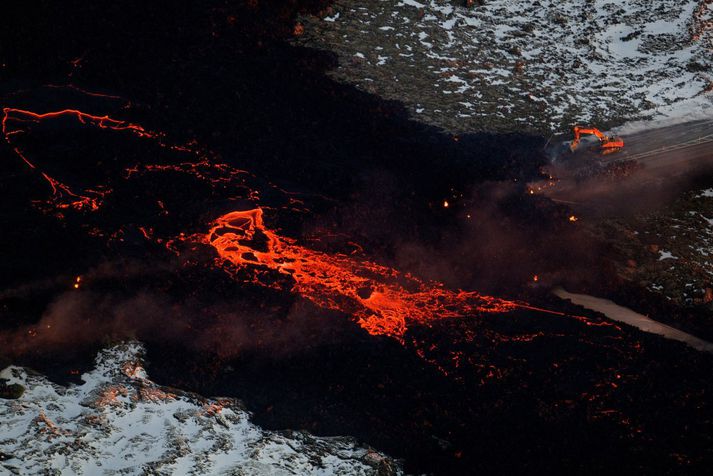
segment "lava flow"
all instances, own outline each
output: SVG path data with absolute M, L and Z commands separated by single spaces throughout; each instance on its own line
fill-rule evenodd
M 428 282 L 386 266 L 342 254 L 317 251 L 301 246 L 293 239 L 281 236 L 266 227 L 263 218 L 263 207 L 250 210 L 231 212 L 217 219 L 208 233 L 200 240 L 215 247 L 221 259 L 239 268 L 249 267 L 266 269 L 290 276 L 295 281 L 291 290 L 321 307 L 354 316 L 360 326 L 372 335 L 384 335 L 403 341 L 409 324 L 428 325 L 438 319 L 465 317 L 485 313 L 501 313 L 519 309 L 532 310 L 562 316 L 567 314 L 534 307 L 527 304 L 484 295 L 474 291 L 453 291 L 436 282 Z M 193 147 L 173 146 L 164 143 L 162 134 L 147 131 L 140 125 L 70 109 L 40 114 L 21 109 L 3 108 L 2 133 L 15 152 L 31 169 L 38 169 L 11 140 L 14 135 L 24 132 L 23 124 L 67 116 L 98 128 L 129 132 L 139 137 L 155 139 L 161 147 L 197 155 L 201 160 L 177 164 L 135 165 L 125 169 L 125 180 L 142 171 L 182 171 L 201 179 L 206 179 L 214 184 L 235 185 L 246 172 L 218 162 Z M 56 197 L 66 195 L 72 199 L 70 203 L 58 203 L 59 207 L 97 210 L 104 190 L 85 189 L 86 196 L 75 193 L 66 185 L 38 170 L 50 184 Z M 246 196 L 254 202 L 259 201 L 259 191 L 250 189 Z M 253 280 L 260 286 L 270 286 L 270 281 L 256 275 Z M 591 325 L 601 325 L 581 316 L 570 316 Z M 293 207 L 296 199 L 290 198 L 287 203 Z M 203 167 L 210 170 L 210 177 L 204 174 Z M 148 240 L 151 235 L 142 229 Z M 80 287 L 78 278 L 74 288 Z
M 427 283 L 409 274 L 365 260 L 360 261 L 342 254 L 329 254 L 300 246 L 292 239 L 280 236 L 265 226 L 261 208 L 231 212 L 217 219 L 203 241 L 215 247 L 221 258 L 238 267 L 260 266 L 291 276 L 294 280 L 293 290 L 321 307 L 346 313 L 356 317 L 360 326 L 373 335 L 385 335 L 402 340 L 409 323 L 426 324 L 438 318 L 463 317 L 480 313 L 506 312 L 526 305 L 473 292 L 447 290 L 439 283 Z
M 140 125 L 111 118 L 107 115 L 100 116 L 91 114 L 75 109 L 66 109 L 44 113 L 38 113 L 27 110 L 5 107 L 3 113 L 1 130 L 4 138 L 18 157 L 22 159 L 31 169 L 37 170 L 50 185 L 55 199 L 64 196 L 69 198 L 69 203 L 58 204 L 58 208 L 88 209 L 94 211 L 98 209 L 102 198 L 109 192 L 105 190 L 87 189 L 81 194 L 74 191 L 69 186 L 37 168 L 36 164 L 29 160 L 20 148 L 13 143 L 13 137 L 26 131 L 22 126 L 29 123 L 38 123 L 44 120 L 57 119 L 65 117 L 74 118 L 82 124 L 115 131 L 126 131 L 143 138 L 160 139 L 161 135 L 147 130 Z M 180 147 L 171 147 L 180 150 L 188 150 Z M 164 145 L 160 140 L 159 144 Z
M 20 129 L 8 131 L 8 125 L 9 121 L 26 122 L 31 121 L 38 122 L 44 119 L 55 118 L 63 116 L 73 116 L 83 124 L 91 124 L 104 129 L 121 130 L 127 130 L 143 137 L 156 137 L 156 135 L 145 130 L 142 126 L 118 120 L 113 119 L 106 115 L 102 116 L 94 115 L 74 109 L 66 109 L 58 111 L 39 114 L 31 111 L 12 108 L 3 108 L 2 131 L 6 138 L 11 135 L 20 132 Z

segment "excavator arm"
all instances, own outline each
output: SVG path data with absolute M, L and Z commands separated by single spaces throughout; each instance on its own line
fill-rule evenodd
M 623 139 L 616 137 L 608 137 L 596 128 L 586 128 L 575 126 L 574 129 L 574 140 L 571 142 L 570 147 L 571 151 L 575 151 L 581 141 L 581 136 L 589 134 L 594 135 L 599 139 L 602 153 L 606 154 L 615 152 L 623 148 L 624 144 Z

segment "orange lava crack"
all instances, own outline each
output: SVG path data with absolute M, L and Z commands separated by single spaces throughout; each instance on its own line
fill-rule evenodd
M 121 131 L 128 131 L 140 137 L 151 138 L 158 138 L 158 134 L 149 132 L 139 125 L 110 118 L 106 115 L 102 116 L 94 115 L 74 109 L 66 109 L 44 113 L 37 113 L 27 110 L 5 107 L 3 111 L 1 126 L 2 133 L 6 141 L 12 148 L 16 155 L 20 158 L 32 169 L 37 169 L 36 165 L 25 156 L 19 147 L 13 145 L 12 137 L 17 134 L 23 132 L 22 128 L 12 128 L 11 125 L 33 122 L 37 123 L 43 120 L 67 116 L 76 118 L 80 123 L 92 125 L 100 128 Z M 42 176 L 49 184 L 55 197 L 65 196 L 70 197 L 71 202 L 57 205 L 61 208 L 88 209 L 94 211 L 98 209 L 105 192 L 93 190 L 90 194 L 83 195 L 72 191 L 70 187 L 44 172 L 40 172 Z

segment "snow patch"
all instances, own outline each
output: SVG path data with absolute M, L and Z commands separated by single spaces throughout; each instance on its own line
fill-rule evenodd
M 477 7 L 465 8 L 440 0 L 402 0 L 396 3 L 379 0 L 365 0 L 357 10 L 344 0 L 337 0 L 334 8 L 342 12 L 336 22 L 322 22 L 308 41 L 347 56 L 367 44 L 378 45 L 394 53 L 391 60 L 374 73 L 346 62 L 341 63 L 337 76 L 358 85 L 365 74 L 374 79 L 374 92 L 410 103 L 413 110 L 417 101 L 431 119 L 452 129 L 473 130 L 486 128 L 498 117 L 503 117 L 502 124 L 521 131 L 522 123 L 539 130 L 558 131 L 568 130 L 573 123 L 661 120 L 670 125 L 671 121 L 713 117 L 713 99 L 709 91 L 713 85 L 713 64 L 710 53 L 713 31 L 709 26 L 713 4 L 696 0 L 658 0 L 654 9 L 650 0 L 613 1 L 609 0 L 541 0 L 536 8 L 531 0 L 491 0 Z M 464 108 L 463 103 L 472 103 L 483 119 L 451 120 L 473 111 Z M 460 78 L 464 85 L 455 90 L 446 85 L 454 77 Z M 394 48 L 408 49 L 413 55 L 397 57 Z M 632 121 L 618 133 L 630 133 L 638 126 Z M 399 88 L 392 87 L 398 78 Z
M 99 353 L 94 370 L 82 375 L 83 384 L 66 387 L 55 385 L 42 376 L 15 366 L 3 370 L 0 376 L 27 389 L 18 400 L 0 400 L 0 474 L 92 474 L 101 475 L 176 474 L 365 475 L 402 473 L 394 461 L 372 449 L 358 445 L 353 439 L 341 437 L 319 438 L 303 432 L 272 432 L 263 430 L 249 421 L 250 416 L 235 399 L 210 399 L 162 387 L 149 380 L 141 364 L 143 349 L 139 343 L 131 342 L 112 347 Z
M 658 261 L 662 261 L 668 259 L 679 259 L 670 252 L 664 250 L 660 250 L 659 253 L 660 257 L 659 255 Z

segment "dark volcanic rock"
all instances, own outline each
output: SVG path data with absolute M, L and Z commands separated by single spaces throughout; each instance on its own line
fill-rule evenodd
M 1 219 L 0 316 L 2 358 L 39 369 L 58 381 L 77 380 L 99 347 L 131 336 L 146 344 L 149 371 L 162 385 L 242 398 L 258 423 L 272 429 L 308 430 L 319 435 L 350 434 L 401 459 L 409 472 L 445 474 L 500 473 L 690 472 L 707 470 L 712 456 L 711 357 L 663 339 L 612 325 L 604 319 L 558 301 L 528 284 L 537 272 L 555 281 L 563 269 L 575 267 L 593 277 L 603 274 L 598 245 L 571 227 L 566 209 L 540 197 L 528 198 L 523 183 L 538 174 L 544 138 L 513 134 L 453 134 L 409 120 L 404 106 L 332 81 L 323 73 L 336 64 L 332 55 L 286 44 L 299 12 L 319 12 L 323 2 L 139 2 L 121 1 L 108 5 L 73 1 L 55 4 L 24 2 L 4 18 L 0 36 L 3 106 L 39 113 L 74 108 L 143 126 L 145 132 L 107 129 L 101 120 L 67 116 L 45 121 L 26 114 L 11 124 L 18 132 L 0 146 L 4 166 L 0 172 Z M 300 294 L 291 275 L 263 265 L 236 267 L 219 259 L 204 237 L 216 216 L 262 206 L 272 231 L 316 253 L 380 264 L 459 288 L 501 293 L 565 315 L 527 310 L 436 319 L 409 327 L 400 338 L 370 335 L 352 315 L 321 309 Z M 270 248 L 268 235 L 246 237 L 256 246 L 248 261 Z M 76 206 L 69 190 L 98 199 L 96 208 Z M 378 289 L 358 289 L 360 300 L 371 300 Z M 58 193 L 40 171 L 66 184 Z M 30 168 L 13 148 L 22 150 L 36 167 Z

